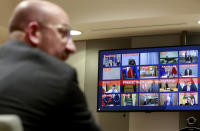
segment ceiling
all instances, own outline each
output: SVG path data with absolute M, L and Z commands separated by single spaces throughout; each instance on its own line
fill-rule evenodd
M 81 36 L 73 36 L 73 40 L 81 40 L 96 39 L 116 37 L 130 36 L 147 35 L 159 34 L 172 33 L 178 33 L 184 30 L 192 32 L 196 32 L 200 31 L 200 25 L 197 24 L 197 21 L 200 20 L 200 0 L 49 0 L 59 5 L 67 11 L 70 17 L 72 29 L 79 30 L 83 33 Z M 0 14 L 1 18 L 0 23 L 0 42 L 7 39 L 7 31 L 8 21 L 11 14 L 15 6 L 20 0 L 0 0 Z

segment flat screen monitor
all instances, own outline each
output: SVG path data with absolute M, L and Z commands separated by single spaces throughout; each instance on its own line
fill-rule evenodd
M 200 46 L 184 46 L 145 48 L 129 49 L 103 50 L 99 51 L 98 80 L 97 111 L 101 112 L 106 111 L 175 111 L 183 111 L 200 110 L 200 92 L 199 88 L 200 66 L 200 58 L 199 60 Z

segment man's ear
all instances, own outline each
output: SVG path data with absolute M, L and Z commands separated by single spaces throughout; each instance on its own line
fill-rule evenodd
M 30 43 L 33 47 L 37 47 L 40 46 L 40 40 L 41 36 L 40 27 L 38 26 L 40 26 L 38 22 L 37 21 L 33 21 L 28 24 L 26 30 L 25 28 L 26 36 L 27 41 L 28 39 L 29 45 Z

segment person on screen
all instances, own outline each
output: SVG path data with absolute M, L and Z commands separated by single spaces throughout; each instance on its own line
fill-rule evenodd
M 129 64 L 127 65 L 136 65 L 136 63 L 134 59 L 129 59 Z
M 197 90 L 196 86 L 193 82 L 189 81 L 188 81 L 185 86 L 184 86 L 182 91 L 196 91 Z
M 166 64 L 168 64 L 170 60 L 168 56 L 166 56 L 165 61 L 166 59 Z
M 167 81 L 165 84 L 164 90 L 168 90 L 169 89 L 169 85 Z M 162 84 L 161 83 L 161 85 L 162 85 Z
M 193 100 L 190 96 L 188 97 L 187 98 L 187 103 L 186 101 L 185 105 L 194 105 L 194 98 Z
M 111 96 L 103 95 L 103 96 L 102 100 L 103 98 L 102 106 L 108 106 L 113 105 L 113 98 Z
M 148 92 L 148 88 L 146 83 L 143 83 L 139 86 L 141 86 L 140 91 L 141 92 Z
M 71 54 L 76 52 L 76 46 L 72 39 L 70 32 L 70 20 L 68 14 L 59 6 L 49 1 L 41 0 L 20 0 L 11 17 L 9 24 L 9 40 L 0 46 L 0 89 L 0 114 L 13 114 L 18 115 L 21 119 L 23 127 L 23 131 L 65 131 L 69 130 L 80 131 L 80 130 L 87 131 L 100 131 L 100 129 L 97 125 L 94 118 L 88 108 L 86 99 L 78 84 L 76 70 L 70 66 L 65 62 L 69 56 Z
M 128 78 L 134 78 L 134 73 L 136 72 L 134 72 L 132 67 L 127 67 L 128 71 L 127 69 L 127 74 Z
M 128 77 L 127 72 L 127 68 L 122 68 L 122 79 L 127 79 Z
M 164 100 L 164 104 L 162 105 L 167 106 L 172 106 L 173 105 L 173 101 L 172 103 L 170 96 L 167 96 L 165 102 Z
M 117 66 L 120 66 L 120 59 L 117 59 Z
M 102 98 L 102 106 L 106 106 L 108 103 L 109 99 L 110 98 L 106 97 L 106 95 L 103 95 Z
M 120 105 L 120 98 L 119 94 L 114 94 L 113 96 L 113 100 L 114 106 Z
M 108 67 L 109 66 L 108 63 L 108 58 L 104 55 L 103 63 L 103 67 Z
M 118 90 L 116 89 L 116 85 L 112 85 L 112 88 L 105 93 L 118 93 Z
M 139 71 L 137 67 L 138 66 L 134 66 L 134 68 L 133 68 L 135 73 L 136 74 L 134 74 L 136 79 L 140 78 L 139 77 Z
M 160 76 L 163 77 L 165 76 L 166 72 L 165 73 L 165 68 L 160 68 Z
M 150 67 L 149 70 L 150 74 L 149 75 L 153 77 L 154 76 L 156 76 L 156 69 L 152 67 Z
M 190 63 L 192 63 L 193 59 L 192 56 L 187 54 L 187 50 L 185 56 L 185 62 Z
M 148 105 L 149 103 L 149 101 L 145 96 L 143 105 Z
M 137 92 L 137 85 L 132 85 L 133 87 L 133 92 Z
M 109 66 L 113 66 L 113 60 L 109 60 Z
M 185 68 L 184 74 L 185 76 L 189 76 L 192 75 L 192 69 L 188 68 L 186 70 Z
M 126 96 L 125 99 L 126 106 L 132 106 L 133 105 L 132 100 L 133 100 L 131 96 L 131 94 L 128 95 L 130 96 Z
M 172 75 L 174 78 L 177 74 L 178 73 L 176 67 L 172 67 Z
M 151 86 L 148 90 L 148 92 L 158 92 L 158 88 L 156 84 L 155 83 L 154 81 L 151 85 Z
M 171 75 L 171 73 L 170 68 L 166 68 L 166 75 L 168 79 Z

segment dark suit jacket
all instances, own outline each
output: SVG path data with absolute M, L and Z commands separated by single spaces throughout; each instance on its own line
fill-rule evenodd
M 193 86 L 191 86 L 190 89 L 190 91 L 196 91 L 196 88 Z M 184 86 L 182 91 L 187 91 L 187 85 Z
M 76 131 L 80 130 L 89 131 L 95 131 L 100 130 L 97 125 L 96 125 L 92 116 L 88 109 L 86 102 L 85 97 L 81 91 L 78 87 L 76 74 L 75 70 L 63 62 L 54 57 L 47 54 L 39 49 L 33 48 L 23 42 L 17 41 L 12 40 L 0 47 L 0 114 L 15 114 L 19 115 L 22 120 L 24 128 L 24 131 L 63 131 L 72 130 Z
M 192 70 L 190 69 L 185 69 L 184 75 L 189 76 L 187 75 L 192 75 Z
M 173 104 L 173 102 L 171 100 L 169 104 L 171 107 Z M 163 105 L 166 106 L 167 106 L 167 101 L 165 101 Z

